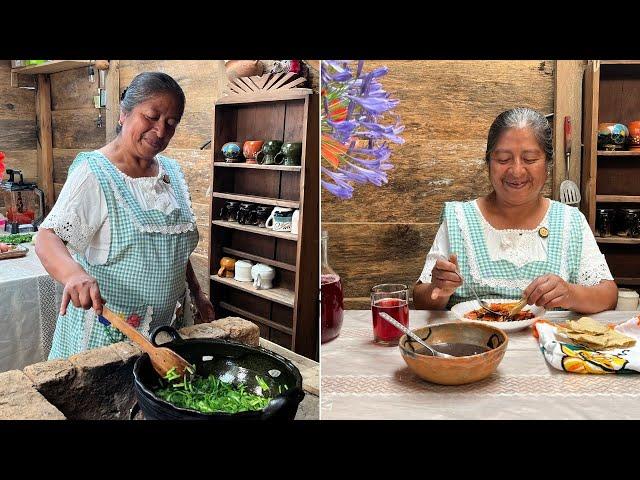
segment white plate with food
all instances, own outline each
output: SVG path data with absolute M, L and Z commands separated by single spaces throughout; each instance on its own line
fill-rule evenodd
M 452 307 L 451 311 L 461 320 L 492 325 L 505 331 L 517 331 L 528 327 L 532 325 L 546 313 L 545 309 L 541 307 L 533 305 L 527 305 L 512 319 L 507 318 L 509 310 L 518 303 L 518 300 L 510 299 L 483 299 L 489 305 L 491 309 L 497 312 L 504 313 L 504 316 L 497 316 L 483 310 L 477 300 L 468 301 L 457 304 Z

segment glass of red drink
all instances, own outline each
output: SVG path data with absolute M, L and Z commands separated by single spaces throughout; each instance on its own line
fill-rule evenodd
M 374 286 L 371 290 L 371 303 L 373 323 L 374 342 L 384 345 L 397 345 L 399 340 L 403 333 L 380 316 L 380 312 L 385 312 L 402 324 L 407 327 L 409 326 L 409 310 L 408 303 L 409 293 L 407 285 L 401 284 L 383 284 Z

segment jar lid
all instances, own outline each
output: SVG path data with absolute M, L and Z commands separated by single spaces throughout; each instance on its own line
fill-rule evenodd
M 624 289 L 622 288 L 618 290 L 618 297 L 621 298 L 639 298 L 640 296 L 637 291 L 629 289 Z

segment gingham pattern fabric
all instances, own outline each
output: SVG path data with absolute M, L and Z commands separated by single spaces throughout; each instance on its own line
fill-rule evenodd
M 576 283 L 582 247 L 582 233 L 579 210 L 552 200 L 549 215 L 549 226 L 548 253 L 546 261 L 533 261 L 519 267 L 506 260 L 493 261 L 490 257 L 479 213 L 472 202 L 446 202 L 442 215 L 447 222 L 451 252 L 457 254 L 459 269 L 464 280 L 463 284 L 450 298 L 448 306 L 475 298 L 469 286 L 470 282 L 481 298 L 505 298 L 520 299 L 523 289 L 513 285 L 516 280 L 528 284 L 536 278 L 549 273 L 558 275 L 570 283 Z
M 142 211 L 128 189 L 120 173 L 110 161 L 97 151 L 79 154 L 71 168 L 75 168 L 79 162 L 86 161 L 98 180 L 106 198 L 111 231 L 111 241 L 108 259 L 105 265 L 90 265 L 83 256 L 76 254 L 75 259 L 88 273 L 96 278 L 106 304 L 111 310 L 128 318 L 136 314 L 140 320 L 138 330 L 145 335 L 158 326 L 172 324 L 177 303 L 185 297 L 186 277 L 186 264 L 198 241 L 198 232 L 185 189 L 184 178 L 176 162 L 165 157 L 157 156 L 167 174 L 180 204 L 180 209 L 165 215 L 158 211 Z M 64 358 L 82 351 L 121 341 L 125 338 L 118 330 L 99 321 L 92 309 L 86 311 L 69 304 L 66 316 L 59 316 L 49 359 Z

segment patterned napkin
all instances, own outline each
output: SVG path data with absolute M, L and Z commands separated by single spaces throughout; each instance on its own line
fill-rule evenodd
M 558 326 L 543 320 L 536 322 L 533 331 L 539 342 L 540 348 L 547 362 L 554 368 L 573 373 L 590 373 L 595 374 L 640 372 L 640 315 L 614 327 L 615 332 L 637 339 L 635 345 L 627 348 L 616 348 L 604 350 L 595 350 L 574 344 L 571 339 L 562 334 Z

